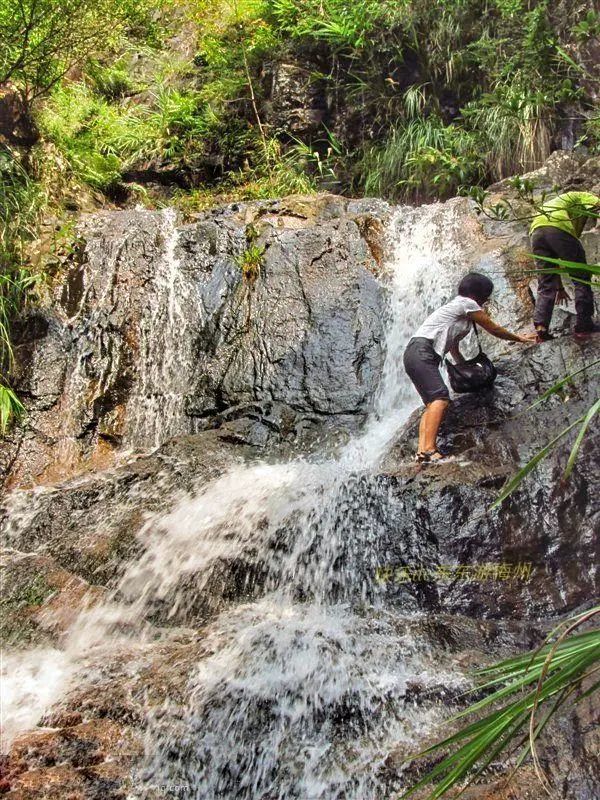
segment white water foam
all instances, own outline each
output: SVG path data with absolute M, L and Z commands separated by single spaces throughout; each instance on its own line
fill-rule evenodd
M 62 674 L 54 659 L 45 676 L 50 684 L 68 684 L 80 656 L 92 646 L 109 652 L 116 619 L 129 624 L 143 638 L 147 618 L 159 611 L 164 617 L 186 619 L 198 599 L 209 592 L 216 569 L 236 558 L 261 575 L 264 596 L 259 601 L 224 611 L 209 627 L 207 635 L 219 642 L 215 655 L 201 662 L 189 679 L 187 705 L 148 719 L 146 785 L 172 783 L 185 787 L 183 797 L 206 800 L 216 797 L 255 800 L 279 798 L 367 800 L 380 792 L 378 769 L 394 742 L 411 741 L 431 723 L 432 714 L 422 709 L 412 712 L 403 703 L 407 681 L 419 676 L 426 682 L 461 680 L 460 676 L 435 675 L 419 642 L 407 648 L 407 635 L 382 608 L 365 616 L 378 552 L 379 525 L 371 511 L 372 474 L 418 400 L 402 369 L 402 353 L 411 334 L 429 311 L 452 295 L 454 277 L 464 261 L 459 216 L 452 206 L 435 205 L 418 209 L 400 208 L 390 229 L 394 252 L 389 265 L 391 284 L 385 367 L 372 414 L 363 433 L 348 443 L 336 456 L 233 468 L 162 518 L 153 519 L 140 534 L 146 548 L 140 558 L 129 564 L 111 604 L 88 613 L 76 626 L 65 649 Z M 30 726 L 50 701 L 23 693 L 11 701 L 16 715 Z M 156 375 L 149 328 L 145 379 L 149 385 L 159 379 L 168 387 L 175 358 Z M 165 262 L 168 298 L 175 298 L 174 243 Z M 167 304 L 167 334 L 177 340 L 178 311 L 174 299 Z M 147 418 L 157 419 L 156 408 L 141 409 L 140 427 Z M 180 410 L 166 406 L 165 413 L 177 415 Z M 165 748 L 177 754 L 166 759 Z M 47 695 L 53 700 L 62 689 Z
M 188 322 L 184 310 L 191 291 L 191 284 L 183 275 L 177 251 L 179 243 L 176 212 L 172 209 L 165 209 L 162 221 L 163 255 L 156 265 L 153 277 L 153 291 L 140 321 L 139 378 L 128 405 L 126 441 L 129 446 L 142 448 L 157 447 L 169 438 L 189 430 L 189 419 L 185 413 L 185 388 L 182 384 L 187 373 L 185 366 L 191 362 L 192 337 L 187 336 Z

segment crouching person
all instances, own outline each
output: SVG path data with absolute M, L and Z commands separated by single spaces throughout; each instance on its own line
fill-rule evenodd
M 553 264 L 543 259 L 550 258 L 581 264 L 581 268 L 571 267 L 566 269 L 574 284 L 576 319 L 574 332 L 578 339 L 600 333 L 600 325 L 594 321 L 594 297 L 591 285 L 592 274 L 586 267 L 586 254 L 580 239 L 586 224 L 590 219 L 596 219 L 600 211 L 600 197 L 589 192 L 569 191 L 556 197 L 544 204 L 539 213 L 533 220 L 530 230 L 532 251 L 537 258 L 535 263 L 540 270 L 552 269 Z M 555 304 L 566 304 L 570 299 L 563 285 L 560 275 L 544 271 L 538 278 L 538 290 L 534 315 L 534 321 L 538 342 L 554 338 L 550 332 L 550 325 Z
M 439 461 L 445 457 L 437 448 L 437 435 L 450 401 L 448 390 L 441 375 L 440 368 L 443 359 L 448 352 L 455 361 L 463 361 L 458 344 L 470 331 L 474 322 L 499 339 L 530 344 L 537 334 L 522 335 L 510 332 L 493 321 L 483 308 L 493 292 L 493 283 L 488 277 L 477 273 L 469 273 L 461 281 L 458 287 L 458 296 L 432 313 L 422 324 L 411 338 L 404 353 L 404 364 L 406 371 L 426 406 L 420 422 L 418 449 L 415 460 L 423 463 Z

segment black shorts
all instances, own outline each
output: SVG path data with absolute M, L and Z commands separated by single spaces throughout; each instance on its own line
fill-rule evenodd
M 449 400 L 449 394 L 448 389 L 442 378 L 440 371 L 441 357 L 435 352 L 432 341 L 426 338 L 418 337 L 410 340 L 405 350 L 403 360 L 406 371 L 426 406 L 436 399 Z

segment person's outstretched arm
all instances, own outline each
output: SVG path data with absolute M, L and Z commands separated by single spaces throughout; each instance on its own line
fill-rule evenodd
M 469 313 L 469 317 L 477 324 L 489 333 L 495 337 L 504 340 L 523 343 L 531 343 L 536 337 L 535 333 L 522 335 L 511 332 L 494 322 L 484 310 Z

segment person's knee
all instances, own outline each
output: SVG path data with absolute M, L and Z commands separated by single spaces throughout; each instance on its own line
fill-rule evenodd
M 444 410 L 449 406 L 450 400 L 448 396 L 439 396 L 441 397 L 436 397 L 430 400 L 429 401 L 426 406 L 427 409 Z

